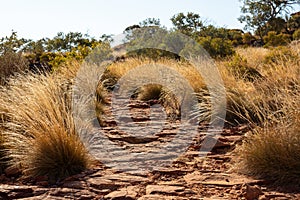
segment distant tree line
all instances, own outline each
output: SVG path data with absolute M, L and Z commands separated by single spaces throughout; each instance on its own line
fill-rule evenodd
M 268 47 L 285 45 L 294 40 L 300 40 L 300 12 L 292 12 L 292 6 L 296 4 L 300 4 L 300 0 L 239 0 L 244 4 L 241 8 L 241 16 L 238 18 L 240 22 L 245 23 L 245 31 L 238 29 L 229 29 L 222 27 L 217 27 L 208 23 L 200 17 L 200 15 L 192 12 L 176 14 L 170 19 L 174 27 L 170 30 L 162 26 L 159 19 L 151 18 L 144 20 L 138 24 L 127 27 L 124 32 L 129 33 L 127 39 L 132 42 L 139 39 L 135 35 L 139 28 L 148 27 L 159 28 L 159 31 L 166 32 L 174 32 L 178 31 L 192 38 L 200 44 L 213 58 L 223 58 L 234 54 L 234 47 L 239 46 L 263 46 Z M 104 44 L 111 39 L 111 35 L 103 35 L 99 39 L 77 32 L 64 33 L 60 32 L 53 38 L 43 38 L 36 41 L 30 39 L 18 38 L 17 33 L 13 30 L 11 35 L 0 38 L 0 73 L 1 77 L 5 77 L 16 71 L 33 70 L 39 70 L 43 69 L 50 70 L 54 70 L 61 65 L 74 59 L 81 61 L 97 46 Z M 178 55 L 167 52 L 148 50 L 140 50 L 132 52 L 127 56 L 139 56 L 143 55 L 153 58 L 159 58 L 165 56 L 178 59 Z
M 29 39 L 23 39 L 25 38 L 18 39 L 17 33 L 13 31 L 11 36 L 2 38 L 0 40 L 0 54 L 1 56 L 14 53 L 21 54 L 25 57 L 31 68 L 38 67 L 44 67 L 53 68 L 57 67 L 62 63 L 72 58 L 73 59 L 81 60 L 88 55 L 91 50 L 102 42 L 101 40 L 98 40 L 86 34 L 84 35 L 78 32 L 71 32 L 67 34 L 60 32 L 54 37 L 52 39 L 48 38 L 43 38 L 36 41 Z

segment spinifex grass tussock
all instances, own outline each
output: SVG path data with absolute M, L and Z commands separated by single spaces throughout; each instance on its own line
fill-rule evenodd
M 256 92 L 256 90 L 253 82 L 247 80 L 242 76 L 237 76 L 235 72 L 230 68 L 228 66 L 228 62 L 231 62 L 231 60 L 228 61 L 221 61 L 217 62 L 218 68 L 224 83 L 224 86 L 226 91 L 224 95 L 226 96 L 226 116 L 225 120 L 227 124 L 232 125 L 243 123 L 248 123 L 249 121 L 254 122 L 260 121 L 260 115 L 257 115 L 254 104 L 258 101 L 257 96 L 260 96 Z
M 295 45 L 284 48 L 278 48 L 273 50 L 261 48 L 254 48 L 238 49 L 237 51 L 240 56 L 235 56 L 225 61 L 218 61 L 217 63 L 225 85 L 227 100 L 227 115 L 226 120 L 231 123 L 239 122 L 240 123 L 263 124 L 275 116 L 280 117 L 281 113 L 282 103 L 286 101 L 285 92 L 289 91 L 296 94 L 299 90 L 300 70 L 300 60 L 299 53 L 297 56 Z M 246 66 L 250 67 L 256 70 L 261 76 L 253 77 L 250 82 L 249 79 L 245 79 L 245 76 L 237 74 L 228 66 L 242 68 Z M 272 62 L 264 62 L 276 51 L 276 59 L 274 58 Z M 284 54 L 288 51 L 289 55 Z
M 268 54 L 269 54 L 270 50 L 262 47 L 248 47 L 246 48 L 237 48 L 236 51 L 237 55 L 239 55 L 245 59 L 247 60 L 247 65 L 250 67 L 260 71 L 262 66 L 263 66 L 263 61 Z
M 88 154 L 76 131 L 71 108 L 70 95 L 68 90 L 66 89 L 64 80 L 57 78 L 52 75 L 42 75 L 29 74 L 25 75 L 20 75 L 10 80 L 8 87 L 2 87 L 0 91 L 2 98 L 0 107 L 5 108 L 10 119 L 4 123 L 5 129 L 3 134 L 7 148 L 7 152 L 11 160 L 10 164 L 19 167 L 23 171 L 25 175 L 32 176 L 47 175 L 50 181 L 54 181 L 82 171 L 88 166 L 89 160 Z
M 263 127 L 256 127 L 252 132 L 248 134 L 242 145 L 237 148 L 236 152 L 238 156 L 238 169 L 242 172 L 247 174 L 254 175 L 260 178 L 265 178 L 281 184 L 287 185 L 291 183 L 300 183 L 300 125 L 299 96 L 295 98 L 295 97 L 287 96 L 287 100 L 290 101 L 288 107 L 283 108 L 282 111 L 284 115 L 279 121 L 277 118 L 276 122 L 271 123 L 271 122 L 266 123 Z
M 281 184 L 287 185 L 291 183 L 300 183 L 300 125 L 300 83 L 299 56 L 293 57 L 284 54 L 285 50 L 281 52 L 276 52 L 277 58 L 271 62 L 266 64 L 264 68 L 265 79 L 254 84 L 255 92 L 249 93 L 254 98 L 248 102 L 254 102 L 253 109 L 263 117 L 263 121 L 259 124 L 255 125 L 253 130 L 247 134 L 246 138 L 243 143 L 236 150 L 237 162 L 236 166 L 239 171 L 247 174 L 254 175 L 260 178 L 265 178 Z M 293 52 L 293 47 L 289 51 Z
M 137 99 L 144 101 L 153 100 L 158 100 L 160 99 L 162 95 L 163 89 L 162 85 L 156 84 L 147 84 L 149 85 L 142 86 L 138 92 Z

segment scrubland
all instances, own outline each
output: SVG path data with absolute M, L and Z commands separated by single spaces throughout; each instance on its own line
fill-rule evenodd
M 300 43 L 296 41 L 288 46 L 268 49 L 255 47 L 237 48 L 235 55 L 224 59 L 216 60 L 216 65 L 222 77 L 226 91 L 226 111 L 225 125 L 231 127 L 241 124 L 248 124 L 252 129 L 246 134 L 242 143 L 236 147 L 233 152 L 236 158 L 233 162 L 234 170 L 261 178 L 269 179 L 281 182 L 287 182 L 299 181 L 300 174 Z M 93 159 L 82 142 L 75 126 L 72 110 L 72 85 L 80 64 L 77 60 L 67 63 L 58 70 L 50 73 L 39 74 L 31 73 L 20 73 L 10 77 L 5 85 L 0 87 L 0 125 L 1 171 L 10 166 L 17 168 L 23 175 L 33 177 L 45 175 L 54 181 L 82 171 L 89 167 Z M 124 61 L 116 62 L 107 67 L 95 92 L 97 97 L 95 106 L 99 120 L 105 113 L 105 107 L 109 106 L 108 99 L 112 88 L 116 82 L 130 70 L 141 65 L 157 63 L 167 66 L 181 74 L 190 84 L 198 98 L 199 106 L 204 111 L 200 114 L 204 121 L 209 119 L 211 108 L 209 92 L 201 75 L 196 72 L 192 65 L 185 61 L 172 60 L 166 58 L 155 61 L 148 59 L 129 58 Z M 156 100 L 173 113 L 180 116 L 180 105 L 170 90 L 160 85 L 152 84 L 137 88 L 134 97 L 142 101 Z

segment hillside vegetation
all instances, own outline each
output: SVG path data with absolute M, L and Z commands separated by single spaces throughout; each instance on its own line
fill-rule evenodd
M 282 183 L 286 182 L 299 184 L 300 176 L 300 64 L 299 13 L 295 13 L 287 19 L 282 19 L 276 15 L 260 24 L 253 33 L 245 33 L 240 30 L 232 30 L 207 24 L 202 21 L 199 15 L 192 13 L 185 14 L 180 13 L 170 18 L 175 28 L 169 31 L 162 27 L 158 19 L 148 19 L 137 25 L 130 26 L 124 31 L 130 34 L 128 40 L 136 42 L 135 33 L 143 27 L 156 27 L 159 31 L 172 33 L 181 32 L 187 35 L 203 47 L 214 60 L 223 80 L 226 91 L 226 115 L 224 122 L 226 127 L 234 127 L 243 123 L 251 128 L 242 141 L 234 150 L 234 171 Z M 109 55 L 112 51 L 109 44 L 110 37 L 98 39 L 79 33 L 60 33 L 52 39 L 46 38 L 36 41 L 17 38 L 17 33 L 13 32 L 11 36 L 1 38 L 0 46 L 0 172 L 13 168 L 18 170 L 20 174 L 29 177 L 47 176 L 53 183 L 58 180 L 83 171 L 92 166 L 94 159 L 89 153 L 87 145 L 79 138 L 85 130 L 75 126 L 72 99 L 72 89 L 75 77 L 84 59 L 97 48 Z M 199 126 L 209 122 L 212 112 L 211 96 L 203 78 L 187 60 L 171 52 L 154 49 L 140 49 L 129 53 L 108 65 L 95 88 L 95 109 L 99 123 L 105 127 L 103 119 L 107 113 L 107 109 L 110 105 L 110 96 L 118 80 L 131 70 L 139 66 L 159 64 L 176 71 L 188 81 L 197 97 L 199 111 L 196 115 L 200 118 Z M 170 89 L 158 84 L 148 84 L 136 88 L 131 98 L 147 102 L 154 100 L 163 106 L 170 121 L 180 119 L 181 111 L 180 101 Z M 253 14 L 250 6 L 242 12 Z M 282 22 L 280 27 L 273 25 Z M 249 26 L 254 21 L 247 21 Z

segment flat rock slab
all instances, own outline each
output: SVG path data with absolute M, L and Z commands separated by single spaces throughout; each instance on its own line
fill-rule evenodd
M 146 194 L 175 194 L 179 192 L 183 192 L 185 189 L 185 187 L 179 186 L 160 185 L 147 185 L 146 188 Z
M 140 188 L 137 186 L 128 186 L 128 187 L 120 189 L 121 190 L 114 191 L 106 195 L 105 195 L 104 199 L 116 200 L 118 199 L 131 200 L 137 199 L 137 197 L 140 192 Z
M 202 185 L 207 185 L 225 187 L 231 187 L 236 185 L 249 184 L 258 184 L 262 182 L 263 181 L 259 180 L 250 179 L 246 177 L 239 175 L 234 174 L 218 173 L 202 173 L 198 171 L 185 175 L 184 178 L 187 184 L 193 185 L 197 184 Z
M 91 187 L 102 190 L 104 189 L 115 190 L 121 187 L 127 186 L 131 184 L 124 182 L 113 181 L 108 179 L 106 179 L 102 177 L 94 177 L 96 178 L 91 178 L 87 180 L 87 182 L 90 186 Z
M 188 200 L 191 198 L 183 197 L 173 196 L 157 195 L 145 195 L 137 199 L 140 200 Z
M 149 182 L 149 179 L 145 177 L 140 176 L 132 175 L 121 173 L 122 174 L 117 174 L 107 175 L 103 176 L 102 179 L 106 179 L 114 181 L 124 182 L 128 182 L 132 184 L 135 184 L 143 182 Z

